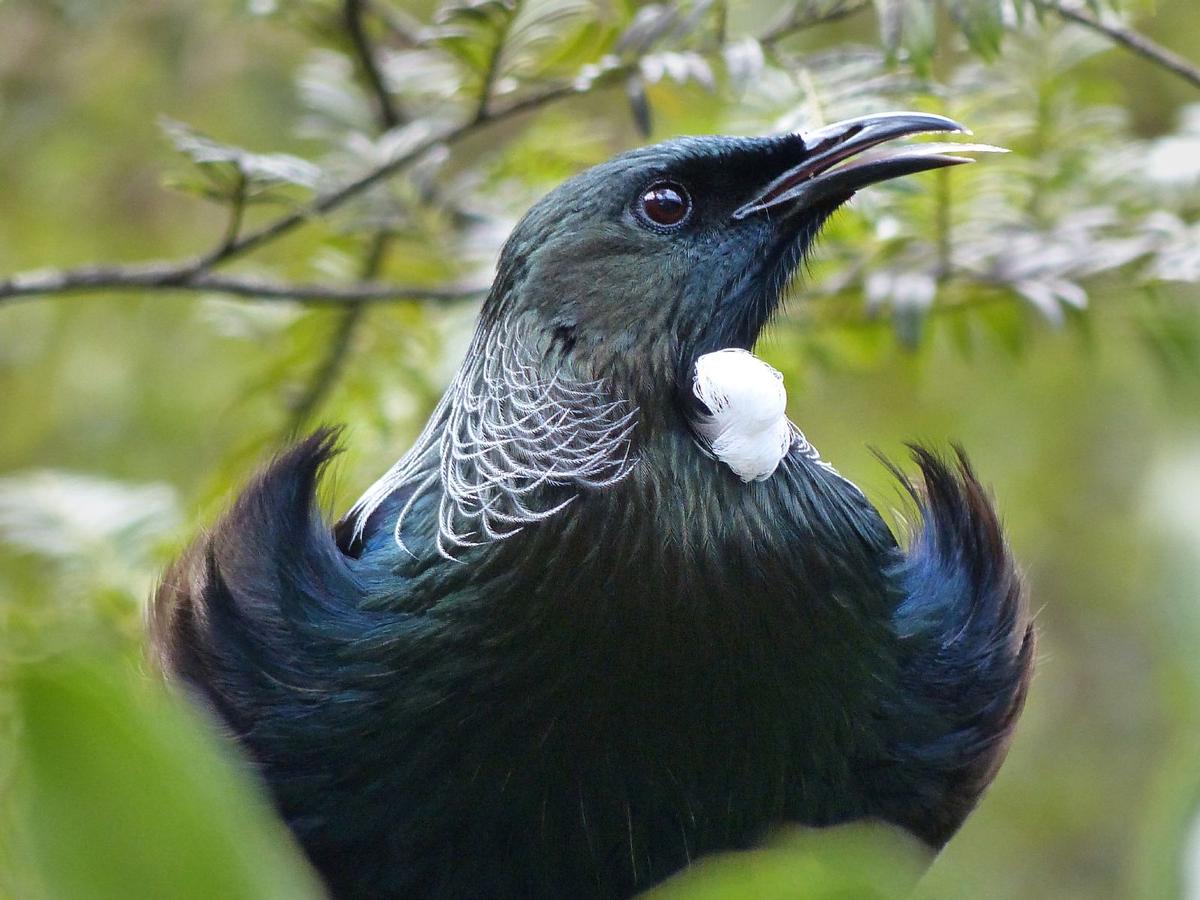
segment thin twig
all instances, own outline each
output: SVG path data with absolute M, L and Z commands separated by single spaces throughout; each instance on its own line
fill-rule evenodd
M 367 304 L 362 301 L 351 302 L 341 313 L 339 320 L 326 346 L 324 355 L 313 371 L 305 388 L 293 405 L 283 437 L 286 441 L 293 438 L 322 405 L 333 390 L 348 362 L 353 350 L 356 336 L 366 320 Z M 366 32 L 364 17 L 367 8 L 366 0 L 344 0 L 344 18 L 358 59 L 361 76 L 376 99 L 378 132 L 385 132 L 401 123 L 401 116 L 384 82 L 376 57 L 376 51 Z M 375 281 L 383 270 L 392 239 L 387 227 L 378 230 L 372 237 L 359 274 L 359 282 Z
M 476 133 L 482 128 L 508 120 L 580 92 L 571 85 L 558 85 L 529 96 L 502 109 L 490 111 L 483 120 L 472 120 L 434 132 L 391 159 L 374 167 L 359 177 L 254 230 L 246 232 L 219 257 L 213 261 L 214 266 L 239 257 L 264 244 L 269 243 L 330 212 L 397 173 L 438 145 L 452 145 Z
M 481 122 L 487 119 L 492 98 L 494 88 L 504 50 L 512 23 L 519 11 L 519 5 L 514 5 L 510 14 L 502 26 L 488 59 L 481 83 L 474 121 Z
M 354 339 L 366 318 L 367 302 L 354 300 L 341 313 L 341 317 L 327 345 L 324 357 L 314 370 L 304 391 L 293 405 L 288 425 L 283 436 L 286 440 L 294 437 L 321 406 L 332 390 L 342 373 L 353 349 Z M 379 276 L 391 242 L 391 234 L 381 230 L 374 235 L 361 271 L 363 280 L 372 280 Z
M 1195 87 L 1200 88 L 1200 67 L 1171 50 L 1157 43 L 1147 36 L 1129 27 L 1105 21 L 1080 8 L 1065 5 L 1055 0 L 1033 0 L 1038 8 L 1053 12 L 1065 20 L 1098 32 L 1158 66 L 1180 77 Z
M 325 355 L 317 367 L 300 397 L 292 403 L 287 425 L 280 436 L 283 443 L 296 437 L 304 426 L 324 402 L 338 380 L 349 356 L 349 352 L 359 325 L 366 311 L 366 305 L 357 302 L 344 310 L 327 346 Z
M 728 4 L 727 0 L 719 0 L 715 5 L 715 20 L 714 41 L 718 49 L 726 45 L 728 37 Z
M 392 158 L 369 169 L 359 177 L 253 229 L 241 231 L 234 240 L 225 242 L 213 253 L 176 261 L 154 261 L 124 265 L 88 265 L 77 268 L 18 273 L 0 281 L 0 304 L 12 298 L 106 290 L 148 291 L 167 290 L 220 293 L 266 300 L 284 299 L 312 303 L 343 303 L 357 300 L 383 301 L 407 298 L 446 300 L 476 292 L 451 287 L 444 290 L 373 284 L 346 286 L 295 284 L 264 281 L 244 276 L 217 277 L 210 270 L 225 265 L 333 211 L 387 179 L 439 145 L 453 145 L 494 124 L 505 122 L 585 91 L 617 84 L 638 65 L 635 60 L 607 71 L 587 89 L 571 84 L 556 84 L 473 119 L 432 132 Z M 864 10 L 869 2 L 843 3 L 819 16 L 790 18 L 769 31 L 761 40 L 764 45 L 772 44 L 798 31 Z
M 364 15 L 366 8 L 366 0 L 345 0 L 343 10 L 346 29 L 351 41 L 362 76 L 375 100 L 378 119 L 384 132 L 401 124 L 406 119 L 401 113 L 394 97 L 388 89 L 366 30 Z
M 325 349 L 324 355 L 313 371 L 305 388 L 293 405 L 284 436 L 285 440 L 294 437 L 308 420 L 314 415 L 331 392 L 343 371 L 352 351 L 356 334 L 366 317 L 367 307 L 364 301 L 353 301 L 340 313 L 341 317 Z M 344 0 L 343 8 L 345 24 L 357 57 L 360 76 L 375 99 L 378 131 L 385 132 L 401 123 L 401 116 L 385 84 L 376 58 L 375 49 L 367 35 L 364 19 L 366 0 Z M 382 270 L 391 238 L 386 228 L 374 233 L 360 273 L 359 282 L 376 280 Z
M 406 285 L 372 281 L 348 285 L 334 284 L 292 283 L 243 275 L 229 275 L 207 272 L 196 272 L 192 266 L 171 261 L 159 261 L 126 265 L 88 266 L 70 270 L 46 270 L 21 273 L 0 281 L 0 304 L 14 300 L 54 294 L 76 294 L 109 291 L 142 292 L 183 292 L 221 294 L 262 301 L 294 301 L 319 305 L 339 305 L 358 302 L 384 302 L 404 300 L 450 301 L 483 296 L 487 288 L 469 285 L 433 287 Z
M 770 48 L 784 39 L 804 30 L 850 17 L 868 8 L 871 4 L 871 0 L 855 0 L 855 2 L 839 2 L 829 9 L 818 13 L 813 12 L 800 3 L 794 5 L 788 16 L 771 28 L 758 40 L 764 48 Z
M 243 224 L 249 186 L 249 182 L 245 172 L 238 168 L 236 180 L 230 202 L 229 217 L 220 241 L 212 252 L 202 259 L 196 267 L 201 270 L 207 268 L 208 260 L 218 257 L 232 244 L 237 240 Z
M 116 265 L 88 265 L 72 269 L 44 270 L 19 273 L 0 280 L 0 303 L 9 298 L 111 289 L 209 291 L 265 299 L 290 299 L 317 303 L 406 298 L 446 299 L 464 295 L 458 289 L 438 290 L 389 285 L 328 286 L 322 285 L 290 285 L 237 276 L 223 278 L 210 274 L 207 269 L 226 263 L 287 234 L 311 220 L 333 210 L 392 175 L 439 144 L 453 144 L 489 125 L 513 118 L 579 92 L 571 85 L 559 85 L 520 100 L 501 110 L 492 112 L 484 122 L 462 124 L 427 137 L 405 152 L 377 166 L 355 180 L 252 231 L 243 232 L 239 238 L 211 256 Z
M 351 303 L 343 312 L 326 349 L 325 355 L 314 371 L 305 390 L 293 405 L 284 437 L 293 438 L 320 407 L 333 388 L 340 376 L 349 357 L 355 337 L 367 313 L 367 304 L 361 300 Z M 363 278 L 370 279 L 377 277 L 385 258 L 391 238 L 387 232 L 381 231 L 375 235 L 363 267 Z

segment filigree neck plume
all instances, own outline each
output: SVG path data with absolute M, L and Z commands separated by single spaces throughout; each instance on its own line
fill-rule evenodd
M 477 331 L 465 361 L 411 450 L 374 484 L 354 506 L 355 537 L 360 537 L 372 513 L 395 492 L 411 488 L 393 529 L 397 545 L 411 554 L 402 537 L 405 518 L 421 496 L 440 490 L 437 551 L 452 560 L 456 550 L 510 537 L 527 525 L 547 519 L 570 504 L 582 491 L 607 487 L 625 478 L 637 462 L 630 445 L 639 410 L 623 399 L 615 398 L 604 380 L 580 381 L 561 371 L 545 374 L 518 335 L 507 325 Z

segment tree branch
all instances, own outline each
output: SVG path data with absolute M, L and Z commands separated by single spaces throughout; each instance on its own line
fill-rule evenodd
M 367 310 L 367 301 L 356 300 L 350 302 L 341 313 L 341 317 L 326 347 L 323 358 L 313 371 L 304 391 L 292 405 L 288 426 L 283 434 L 284 440 L 295 437 L 307 421 L 316 413 L 330 393 L 344 370 L 353 348 L 355 337 L 365 321 Z M 387 230 L 379 230 L 373 237 L 362 265 L 360 283 L 376 280 L 383 267 L 392 239 Z
M 794 5 L 788 16 L 771 28 L 759 38 L 759 43 L 765 48 L 770 48 L 784 39 L 804 30 L 844 19 L 863 11 L 872 5 L 870 0 L 843 0 L 824 12 L 814 13 L 807 9 L 802 2 Z
M 404 120 L 394 98 L 388 89 L 374 51 L 366 32 L 364 18 L 366 10 L 366 0 L 345 0 L 343 11 L 346 29 L 351 41 L 362 75 L 374 98 L 377 110 L 377 117 L 384 131 L 400 125 Z
M 230 200 L 229 216 L 226 227 L 218 244 L 211 252 L 200 261 L 196 268 L 202 269 L 207 267 L 207 261 L 219 256 L 227 248 L 236 241 L 241 231 L 247 202 L 249 183 L 245 173 L 239 169 L 236 176 L 236 180 Z
M 0 304 L 11 298 L 117 289 L 141 291 L 161 290 L 208 291 L 261 299 L 285 299 L 319 303 L 338 303 L 356 300 L 390 300 L 409 297 L 439 300 L 480 293 L 475 290 L 415 288 L 383 284 L 344 286 L 310 285 L 264 281 L 244 276 L 219 277 L 208 271 L 287 234 L 315 218 L 333 210 L 392 175 L 439 144 L 453 144 L 489 125 L 515 117 L 580 92 L 572 85 L 559 85 L 532 95 L 490 114 L 484 121 L 463 123 L 425 138 L 405 152 L 377 166 L 355 180 L 228 243 L 213 254 L 180 261 L 165 260 L 123 265 L 88 265 L 77 268 L 23 272 L 0 280 Z
M 1036 7 L 1053 12 L 1065 20 L 1096 31 L 1145 59 L 1183 79 L 1195 87 L 1200 88 L 1200 67 L 1174 52 L 1159 44 L 1140 32 L 1125 26 L 1105 21 L 1085 10 L 1071 6 L 1067 6 L 1055 0 L 1034 0 Z
M 355 336 L 365 319 L 367 310 L 365 301 L 355 300 L 347 305 L 325 349 L 324 355 L 313 371 L 304 390 L 292 406 L 284 438 L 288 439 L 297 434 L 307 420 L 316 413 L 339 379 L 353 348 Z M 366 0 L 344 0 L 343 9 L 345 24 L 356 54 L 361 77 L 376 101 L 376 115 L 378 131 L 385 132 L 401 123 L 401 116 L 385 84 L 375 56 L 375 50 L 366 33 L 364 19 Z M 390 241 L 390 236 L 386 228 L 377 231 L 372 238 L 360 274 L 359 282 L 375 280 L 382 271 Z
M 519 6 L 514 6 L 511 16 L 506 20 L 496 38 L 496 42 L 489 55 L 482 79 L 474 118 L 476 122 L 485 120 L 488 116 L 493 92 L 501 60 L 512 23 L 519 11 Z
M 120 266 L 88 266 L 67 270 L 45 270 L 20 273 L 0 281 L 0 305 L 8 301 L 45 295 L 91 293 L 104 291 L 213 293 L 264 301 L 296 301 L 313 304 L 339 305 L 358 302 L 384 302 L 406 300 L 450 301 L 481 297 L 487 288 L 466 285 L 460 286 L 431 287 L 385 283 L 371 281 L 349 285 L 302 283 L 292 283 L 243 275 L 228 275 L 198 271 L 190 263 L 180 264 L 168 260 Z
M 347 360 L 356 334 L 368 307 L 364 301 L 358 300 L 351 303 L 346 307 L 326 349 L 325 355 L 314 371 L 304 391 L 292 406 L 284 438 L 294 437 L 325 400 L 340 376 Z M 374 277 L 385 254 L 389 237 L 385 232 L 379 232 L 373 241 L 370 253 L 364 265 L 364 271 Z
M 210 292 L 263 300 L 293 300 L 307 303 L 334 304 L 360 301 L 377 302 L 411 298 L 439 301 L 480 295 L 479 289 L 451 287 L 443 289 L 371 283 L 352 285 L 295 284 L 263 280 L 247 276 L 216 276 L 211 271 L 282 237 L 334 210 L 383 182 L 437 146 L 457 143 L 492 125 L 511 120 L 572 96 L 620 83 L 637 65 L 636 59 L 606 71 L 589 85 L 565 84 L 552 85 L 498 109 L 488 109 L 484 115 L 428 134 L 394 157 L 366 171 L 363 175 L 253 229 L 243 230 L 212 253 L 178 261 L 164 260 L 124 265 L 89 265 L 71 269 L 42 270 L 15 274 L 0 280 L 0 304 L 15 298 L 112 290 Z M 869 0 L 846 1 L 817 16 L 799 16 L 797 12 L 764 35 L 761 42 L 768 46 L 798 31 L 848 16 L 868 7 Z M 359 5 L 364 0 L 346 0 Z
M 307 223 L 340 207 L 350 200 L 389 178 L 438 145 L 452 145 L 488 126 L 505 121 L 580 92 L 572 85 L 557 85 L 515 102 L 500 110 L 490 112 L 484 119 L 475 119 L 441 130 L 417 142 L 404 152 L 369 170 L 361 176 L 256 229 L 246 232 L 210 263 L 217 265 L 244 255 L 262 245 L 278 239 Z

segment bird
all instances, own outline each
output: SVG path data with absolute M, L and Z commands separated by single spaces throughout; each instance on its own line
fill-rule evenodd
M 892 465 L 907 512 L 896 533 L 858 487 L 824 459 L 787 415 L 783 377 L 753 352 L 830 217 L 861 189 L 885 180 L 973 161 L 960 153 L 986 146 L 901 139 L 966 131 L 958 122 L 927 112 L 866 115 L 799 134 L 681 137 L 621 154 L 562 183 L 529 209 L 505 243 L 464 360 L 413 446 L 336 522 L 326 521 L 317 492 L 344 433 L 325 426 L 274 457 L 162 576 L 148 615 L 152 659 L 168 680 L 196 702 L 246 759 L 334 898 L 628 898 L 711 853 L 752 847 L 787 824 L 818 828 L 868 819 L 890 823 L 936 853 L 962 825 L 1003 762 L 1028 691 L 1037 643 L 1025 589 L 993 501 L 964 454 L 911 445 L 913 477 Z

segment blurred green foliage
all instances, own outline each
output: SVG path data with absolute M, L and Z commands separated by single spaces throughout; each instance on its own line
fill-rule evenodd
M 404 170 L 225 266 L 230 275 L 352 287 L 364 279 L 416 286 L 485 283 L 501 241 L 528 203 L 561 179 L 626 147 L 680 133 L 800 128 L 875 109 L 916 107 L 948 113 L 1013 154 L 867 192 L 837 217 L 762 351 L 788 378 L 792 419 L 883 508 L 899 497 L 867 445 L 898 455 L 903 440 L 962 441 L 995 489 L 1041 616 L 1043 660 L 1012 754 L 984 803 L 923 879 L 917 894 L 932 897 L 1159 898 L 1200 896 L 1200 601 L 1200 90 L 1038 2 L 895 0 L 647 4 L 628 0 L 371 1 L 360 21 L 374 73 L 336 0 L 151 0 L 6 0 L 0 8 L 0 272 L 204 255 L 400 157 L 413 156 Z M 324 305 L 190 293 L 113 291 L 0 302 L 0 897 L 306 896 L 312 885 L 240 764 L 140 666 L 142 605 L 162 564 L 288 434 L 322 419 L 351 425 L 329 504 L 338 511 L 407 447 L 462 354 L 476 308 L 471 301 Z M 787 835 L 767 850 L 707 861 L 660 889 L 659 897 L 895 896 L 919 865 L 896 835 L 856 830 Z M 1186 57 L 1200 61 L 1200 8 L 1191 0 L 1077 5 L 1106 22 L 1125 21 Z M 430 137 L 478 121 L 448 145 Z
M 910 836 L 877 824 L 856 824 L 822 830 L 796 829 L 779 835 L 760 850 L 716 855 L 698 862 L 688 870 L 645 894 L 646 900 L 726 900 L 730 898 L 773 898 L 802 897 L 808 900 L 898 900 L 909 897 L 929 861 L 928 851 Z
M 246 773 L 233 768 L 219 751 L 213 734 L 141 676 L 133 683 L 105 667 L 78 664 L 25 668 L 14 687 L 21 715 L 23 763 L 16 788 L 25 818 L 20 833 L 30 844 L 45 895 L 56 897 L 153 897 L 303 900 L 322 896 L 302 857 L 282 835 L 284 827 L 257 793 Z

